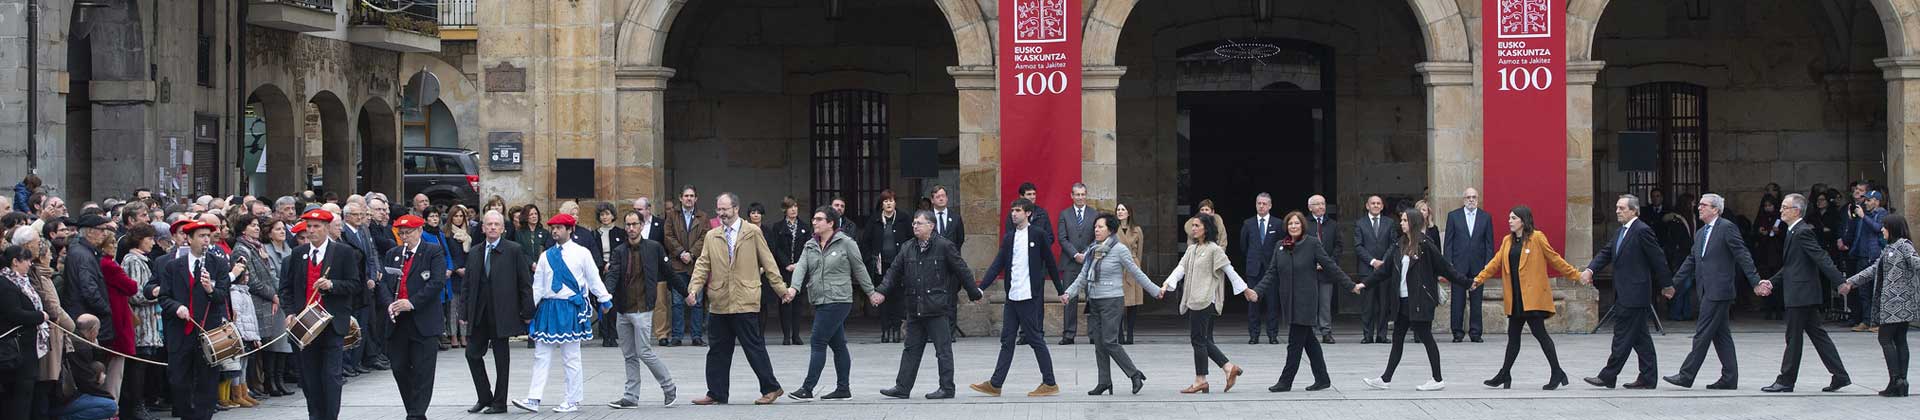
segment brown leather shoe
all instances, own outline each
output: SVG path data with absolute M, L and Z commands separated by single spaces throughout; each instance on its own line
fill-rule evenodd
M 768 405 L 772 404 L 785 394 L 784 390 L 776 390 L 766 394 L 753 402 L 757 405 Z
M 1235 385 L 1238 377 L 1244 373 L 1244 370 L 1237 365 L 1228 364 L 1231 366 L 1227 369 L 1226 383 L 1222 393 L 1229 392 Z
M 984 382 L 970 385 L 970 389 L 983 394 L 993 397 L 997 397 L 1001 396 L 1001 389 L 993 386 L 990 382 Z
M 1030 397 L 1042 397 L 1058 395 L 1059 393 L 1059 389 L 1057 385 L 1042 384 L 1026 395 Z
M 693 404 L 703 406 L 720 404 L 720 402 L 707 395 L 703 395 L 691 401 Z
M 1202 383 L 1191 385 L 1179 392 L 1184 394 L 1205 393 L 1210 393 L 1210 383 Z

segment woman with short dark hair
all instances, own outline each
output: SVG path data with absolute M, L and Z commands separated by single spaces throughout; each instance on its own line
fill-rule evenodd
M 1132 394 L 1138 394 L 1147 378 L 1134 365 L 1130 357 L 1120 345 L 1122 316 L 1125 311 L 1123 284 L 1132 284 L 1142 288 L 1151 296 L 1162 296 L 1162 290 L 1150 281 L 1134 260 L 1129 248 L 1118 240 L 1115 232 L 1120 223 L 1113 214 L 1101 214 L 1093 223 L 1094 241 L 1087 250 L 1087 262 L 1060 297 L 1062 302 L 1068 302 L 1082 290 L 1087 292 L 1089 316 L 1089 337 L 1095 346 L 1095 353 L 1099 374 L 1097 387 L 1087 393 L 1091 395 L 1111 394 L 1112 386 L 1110 365 L 1117 364 L 1132 382 Z
M 1910 237 L 1909 227 L 1903 216 L 1895 214 L 1882 219 L 1882 235 L 1888 243 L 1877 262 L 1851 277 L 1839 287 L 1840 294 L 1848 294 L 1856 288 L 1871 292 L 1870 299 L 1880 310 L 1873 314 L 1872 321 L 1880 325 L 1878 338 L 1889 369 L 1889 385 L 1878 395 L 1890 397 L 1908 396 L 1907 372 L 1910 355 L 1907 340 L 1907 332 L 1913 322 L 1920 321 L 1920 255 L 1916 253 Z

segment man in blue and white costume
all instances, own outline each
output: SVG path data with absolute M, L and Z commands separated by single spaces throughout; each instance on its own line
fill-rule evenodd
M 593 339 L 593 305 L 586 298 L 590 293 L 602 314 L 611 309 L 612 296 L 606 291 L 590 250 L 569 240 L 577 222 L 574 217 L 563 213 L 555 216 L 546 222 L 556 244 L 545 251 L 535 266 L 532 293 L 537 306 L 528 332 L 535 343 L 531 382 L 527 399 L 511 401 L 518 408 L 531 412 L 539 412 L 553 351 L 558 348 L 563 358 L 567 386 L 563 402 L 552 411 L 559 413 L 576 412 L 583 397 L 583 381 L 579 343 Z

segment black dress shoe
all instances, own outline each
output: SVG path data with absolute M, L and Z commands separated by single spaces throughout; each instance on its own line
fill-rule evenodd
M 804 345 L 804 343 L 801 338 L 796 336 L 792 340 L 792 344 L 795 345 Z
M 1694 378 L 1690 376 L 1677 375 L 1667 376 L 1661 379 L 1670 384 L 1684 388 L 1690 388 L 1693 386 Z
M 1470 341 L 1474 343 L 1483 343 L 1484 341 L 1482 337 L 1478 336 L 1472 336 L 1471 338 L 1470 336 Z
M 1907 381 L 1903 379 L 1890 380 L 1886 389 L 1877 394 L 1884 397 L 1903 397 L 1908 396 L 1909 389 L 1909 385 Z
M 1310 385 L 1304 389 L 1307 391 L 1317 391 L 1327 389 L 1331 387 L 1330 381 L 1325 382 L 1318 382 L 1314 384 Z
M 1275 336 L 1269 336 L 1268 343 L 1268 344 L 1272 345 L 1276 345 L 1280 344 L 1280 340 Z
M 481 414 L 499 414 L 507 412 L 507 408 L 503 405 L 493 405 L 485 409 Z
M 679 347 L 684 345 L 684 340 L 675 338 L 677 339 L 671 339 L 667 347 Z
M 1464 335 L 1456 333 L 1452 337 L 1452 343 L 1461 343 L 1464 339 Z
M 707 346 L 707 343 L 701 338 L 695 338 L 691 341 L 694 346 L 703 347 Z
M 1822 388 L 1822 392 L 1836 392 L 1852 384 L 1850 377 L 1842 376 L 1837 376 L 1832 379 L 1829 386 Z
M 1259 340 L 1257 336 L 1254 336 L 1249 338 L 1248 344 L 1250 345 L 1254 345 L 1259 343 Z
M 1736 390 L 1738 387 L 1736 383 L 1723 380 L 1708 385 L 1705 389 L 1714 390 Z
M 1761 389 L 1762 392 L 1773 393 L 1789 393 L 1793 392 L 1794 386 L 1775 383 Z
M 1583 379 L 1584 382 L 1592 386 L 1611 389 L 1616 387 L 1613 381 L 1603 379 L 1595 377 L 1588 377 Z
M 350 378 L 359 376 L 359 372 L 349 369 L 345 369 L 347 370 L 343 370 L 342 375 Z
M 1627 389 L 1655 389 L 1657 386 L 1657 382 L 1651 381 L 1635 381 L 1622 385 L 1622 388 Z
M 954 391 L 950 389 L 942 389 L 925 395 L 924 398 L 931 400 L 944 399 L 950 399 L 954 398 Z
M 910 395 L 905 390 L 901 390 L 897 388 L 887 388 L 879 391 L 881 395 L 891 398 L 900 399 L 909 399 Z
M 1057 344 L 1062 346 L 1071 345 L 1075 344 L 1075 338 L 1071 337 L 1065 337 Z
M 603 340 L 602 347 L 618 347 L 619 345 L 617 340 L 613 339 L 607 339 Z
M 664 338 L 658 340 L 657 346 L 662 347 L 668 347 L 669 345 L 669 340 Z
M 1335 344 L 1335 340 L 1332 335 L 1328 334 L 1322 336 L 1322 344 Z
M 1111 384 L 1099 384 L 1093 389 L 1087 392 L 1087 395 L 1092 396 L 1096 396 L 1104 394 L 1111 395 L 1112 393 L 1112 388 Z
M 490 402 L 479 402 L 474 405 L 467 410 L 465 410 L 469 413 L 477 413 L 481 411 L 486 409 L 490 404 Z
M 1374 338 L 1371 336 L 1363 336 L 1363 338 L 1361 342 L 1363 344 L 1371 344 L 1375 342 Z
M 1271 392 L 1277 393 L 1282 392 L 1290 392 L 1292 388 L 1291 383 L 1287 382 L 1284 382 L 1271 386 L 1267 389 Z

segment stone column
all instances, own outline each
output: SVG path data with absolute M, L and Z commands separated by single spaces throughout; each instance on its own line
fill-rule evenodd
M 1423 76 L 1427 101 L 1428 172 L 1430 203 L 1437 218 L 1462 205 L 1461 198 L 1465 188 L 1480 188 L 1483 179 L 1480 162 L 1484 156 L 1482 142 L 1478 130 L 1480 106 L 1476 92 L 1475 64 L 1467 62 L 1422 62 L 1414 68 Z M 1443 302 L 1435 314 L 1434 325 L 1437 332 L 1445 333 L 1450 330 L 1451 288 L 1442 288 Z
M 1577 61 L 1568 64 L 1567 87 L 1567 171 L 1568 176 L 1567 201 L 1567 225 L 1565 229 L 1565 249 L 1560 250 L 1564 258 L 1577 266 L 1583 266 L 1593 256 L 1593 214 L 1597 191 L 1593 191 L 1594 171 L 1593 164 L 1594 102 L 1593 89 L 1599 73 L 1606 64 L 1600 61 Z M 1584 332 L 1590 330 L 1598 321 L 1599 295 L 1593 286 L 1579 284 L 1576 275 L 1568 275 L 1565 279 L 1555 281 L 1555 298 L 1562 301 L 1556 316 L 1549 322 L 1549 327 L 1557 332 L 1577 331 Z
M 1116 94 L 1122 75 L 1128 70 L 1123 66 L 1090 66 L 1083 69 L 1083 103 L 1082 107 L 1083 143 L 1083 160 L 1082 181 L 1089 186 L 1089 194 L 1096 208 L 1112 210 L 1117 199 L 1117 143 L 1116 128 L 1117 103 Z
M 960 182 L 957 203 L 968 226 L 967 241 L 961 252 L 978 278 L 993 258 L 1004 218 L 1000 208 L 1000 142 L 996 72 L 993 66 L 969 65 L 948 67 L 949 74 L 954 78 L 958 99 L 958 140 L 960 151 Z M 986 334 L 998 327 L 1000 312 L 997 305 L 959 305 L 959 326 L 967 334 L 975 336 Z M 989 289 L 988 294 L 993 301 L 1004 301 L 1004 295 Z
M 614 140 L 616 151 L 614 159 L 614 198 L 625 200 L 645 195 L 653 198 L 655 202 L 663 202 L 660 193 L 664 189 L 662 176 L 664 144 L 664 97 L 668 82 L 676 73 L 675 69 L 659 66 L 627 66 L 616 71 L 617 135 Z
M 1888 112 L 1886 161 L 1888 165 L 1888 182 L 1895 207 L 1902 210 L 1903 215 L 1910 219 L 1920 214 L 1916 205 L 1920 205 L 1920 57 L 1907 56 L 1877 59 L 1873 63 L 1882 69 L 1888 90 Z

